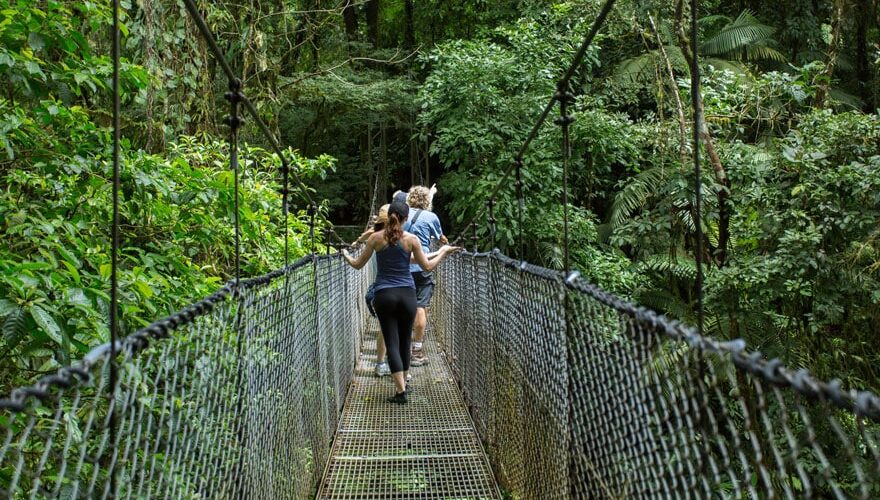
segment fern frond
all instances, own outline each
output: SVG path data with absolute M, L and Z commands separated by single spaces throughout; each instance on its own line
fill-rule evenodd
M 832 88 L 829 92 L 831 99 L 841 104 L 857 110 L 864 108 L 865 102 L 857 96 L 848 93 L 838 88 Z
M 659 63 L 659 59 L 654 51 L 653 51 L 631 58 L 625 60 L 620 63 L 616 69 L 615 76 L 619 81 L 634 82 L 644 81 L 652 72 L 654 67 Z
M 610 231 L 612 231 L 626 222 L 635 211 L 642 208 L 651 195 L 660 192 L 661 185 L 666 179 L 665 168 L 655 167 L 644 171 L 633 177 L 630 181 L 615 197 L 610 210 L 608 222 Z
M 659 50 L 653 50 L 644 54 L 622 61 L 617 67 L 615 71 L 615 76 L 619 81 L 630 82 L 647 82 L 655 80 L 654 68 L 662 64 L 662 57 Z M 688 73 L 688 65 L 680 48 L 674 45 L 668 45 L 663 47 L 674 70 L 684 73 Z
M 661 274 L 670 274 L 676 278 L 683 281 L 691 281 L 695 280 L 697 273 L 696 264 L 692 259 L 680 256 L 672 257 L 668 255 L 654 255 L 639 263 L 636 269 L 642 272 L 651 272 Z
M 644 306 L 675 319 L 682 321 L 688 319 L 690 310 L 683 301 L 666 290 L 658 289 L 649 289 L 637 293 L 636 298 L 638 303 Z

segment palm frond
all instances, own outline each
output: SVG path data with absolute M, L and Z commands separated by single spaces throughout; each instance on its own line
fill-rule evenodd
M 779 62 L 783 62 L 787 59 L 781 52 L 769 46 L 758 44 L 750 45 L 744 48 L 745 52 L 745 58 L 750 61 L 767 60 Z
M 774 27 L 763 24 L 748 10 L 744 10 L 735 20 L 725 26 L 718 32 L 700 44 L 700 51 L 709 56 L 719 56 L 738 59 L 744 55 L 748 56 L 747 48 L 756 45 L 763 45 L 772 40 L 772 36 L 776 31 Z M 777 52 L 770 55 L 775 57 L 782 55 Z M 762 53 L 759 49 L 758 54 Z M 763 53 L 771 54 L 765 51 Z
M 728 60 L 716 57 L 707 57 L 702 60 L 703 64 L 707 65 L 719 70 L 727 70 L 737 75 L 749 75 L 750 73 L 749 69 L 741 62 L 733 60 Z

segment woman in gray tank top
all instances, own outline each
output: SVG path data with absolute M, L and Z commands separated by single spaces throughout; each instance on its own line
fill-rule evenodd
M 403 222 L 407 220 L 409 208 L 405 203 L 394 202 L 389 206 L 387 222 L 383 230 L 375 232 L 366 242 L 365 250 L 355 259 L 345 251 L 344 256 L 349 264 L 356 269 L 361 269 L 375 252 L 377 259 L 377 276 L 375 282 L 375 297 L 373 303 L 382 330 L 396 391 L 390 402 L 401 404 L 407 403 L 406 375 L 410 367 L 410 344 L 416 309 L 415 285 L 409 270 L 411 259 L 427 271 L 434 270 L 445 257 L 460 248 L 446 245 L 429 258 L 424 253 L 417 237 L 402 230 Z

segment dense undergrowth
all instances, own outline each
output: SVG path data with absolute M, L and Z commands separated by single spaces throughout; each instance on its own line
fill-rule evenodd
M 72 5 L 50 2 L 48 10 L 20 2 L 2 9 L 0 27 L 0 77 L 11 86 L 0 99 L 0 146 L 0 186 L 0 322 L 2 326 L 0 384 L 5 392 L 81 357 L 91 348 L 110 339 L 108 326 L 112 179 L 107 109 L 109 60 L 93 54 L 110 16 L 106 3 Z M 156 152 L 145 151 L 142 137 L 134 131 L 136 117 L 125 115 L 121 161 L 122 181 L 120 275 L 121 332 L 131 332 L 212 292 L 234 275 L 233 178 L 226 141 L 208 133 L 181 135 Z M 243 144 L 241 154 L 242 275 L 251 277 L 283 265 L 284 231 L 278 170 L 281 161 L 260 147 Z M 141 66 L 126 62 L 121 72 L 126 108 L 137 112 L 148 87 L 158 84 Z M 296 209 L 289 217 L 291 258 L 303 255 L 311 248 L 306 211 Z M 289 161 L 305 179 L 319 178 L 333 168 L 333 158 L 307 159 L 289 149 Z M 321 243 L 324 222 L 320 220 L 316 240 Z
M 703 186 L 707 332 L 715 337 L 746 339 L 751 346 L 824 377 L 842 377 L 848 385 L 880 390 L 880 353 L 876 346 L 880 297 L 880 202 L 877 22 L 876 2 L 786 0 L 782 10 L 761 2 L 702 2 L 698 48 L 704 59 L 702 98 L 706 119 Z M 511 161 L 599 8 L 597 0 L 473 2 L 391 0 L 344 6 L 292 0 L 270 5 L 202 2 L 204 12 L 258 107 L 336 221 L 361 225 L 373 200 L 414 183 L 439 184 L 435 205 L 450 233 L 484 205 L 485 198 Z M 53 368 L 105 340 L 108 245 L 109 2 L 0 2 L 0 106 L 2 266 L 0 305 L 6 385 Z M 690 142 L 689 43 L 682 30 L 690 13 L 676 3 L 623 3 L 617 7 L 572 82 L 575 95 L 571 200 L 573 265 L 604 288 L 685 321 L 695 321 L 695 242 Z M 231 275 L 230 176 L 222 140 L 225 81 L 180 5 L 170 2 L 136 2 L 124 5 L 123 70 L 123 316 L 126 332 L 207 292 Z M 512 182 L 500 190 L 497 246 L 510 255 L 550 267 L 562 266 L 559 128 L 549 124 L 524 156 L 525 211 L 521 226 Z M 278 265 L 281 235 L 275 163 L 250 125 L 243 134 L 255 147 L 245 152 L 243 220 L 245 273 L 256 274 Z M 292 218 L 294 255 L 306 249 L 302 211 Z

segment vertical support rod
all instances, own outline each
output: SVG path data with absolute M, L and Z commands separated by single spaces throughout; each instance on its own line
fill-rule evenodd
M 515 161 L 515 184 L 518 203 L 517 207 L 518 225 L 518 241 L 519 253 L 518 258 L 523 261 L 524 258 L 523 222 L 523 218 L 525 207 L 525 202 L 523 192 L 522 170 L 523 162 L 522 158 L 517 158 Z
M 562 164 L 563 168 L 562 177 L 563 232 L 564 231 L 563 249 L 564 255 L 564 269 L 567 274 L 571 269 L 570 264 L 569 241 L 570 240 L 569 229 L 568 178 L 571 154 L 570 139 L 570 125 L 574 120 L 572 116 L 568 114 L 568 106 L 573 100 L 573 96 L 569 91 L 569 84 L 567 80 L 561 80 L 558 85 L 556 96 L 560 106 L 560 117 L 555 121 L 561 127 L 562 135 L 561 148 L 562 146 Z
M 289 264 L 289 203 L 289 171 L 290 167 L 287 161 L 281 156 L 283 178 L 282 203 L 282 214 L 284 221 L 284 267 L 287 268 Z
M 495 249 L 496 245 L 496 219 L 494 213 L 495 200 L 491 198 L 487 201 L 488 213 L 489 233 L 491 246 L 490 251 Z
M 315 224 L 317 208 L 314 204 L 310 204 L 309 209 L 310 220 L 309 225 L 310 245 L 311 253 L 315 254 L 317 250 L 315 238 Z
M 117 353 L 118 327 L 119 320 L 118 315 L 118 258 L 120 242 L 119 215 L 120 167 L 120 33 L 119 15 L 120 5 L 119 0 L 113 0 L 112 29 L 112 55 L 113 65 L 112 86 L 113 100 L 112 119 L 113 123 L 112 154 L 113 184 L 112 195 L 111 274 L 111 304 L 109 318 L 110 336 L 109 380 L 110 386 L 109 400 L 110 416 L 110 443 L 116 444 L 118 429 L 115 403 L 118 379 Z M 115 459 L 111 462 L 110 479 L 110 497 L 115 498 L 117 487 Z
M 235 284 L 237 288 L 240 278 L 240 240 L 239 189 L 239 169 L 238 130 L 242 123 L 242 119 L 239 115 L 239 104 L 241 101 L 241 82 L 238 78 L 229 81 L 229 90 L 225 95 L 226 100 L 230 102 L 230 115 L 227 119 L 227 123 L 230 128 L 230 167 L 234 173 L 234 211 L 233 215 L 234 219 L 235 249 Z
M 697 303 L 697 315 L 698 331 L 702 335 L 704 328 L 703 290 L 703 261 L 702 200 L 702 192 L 700 155 L 701 141 L 700 133 L 703 121 L 702 110 L 700 103 L 700 71 L 698 57 L 698 25 L 697 21 L 699 4 L 699 0 L 691 0 L 691 47 L 693 55 L 691 63 L 691 98 L 694 116 L 693 129 L 693 163 L 695 198 L 695 214 L 694 219 L 696 236 L 695 253 L 697 269 L 696 281 Z
M 691 0 L 690 41 L 693 56 L 691 62 L 691 100 L 693 111 L 693 161 L 695 200 L 695 213 L 694 217 L 696 238 L 695 251 L 697 271 L 695 282 L 697 295 L 697 321 L 698 331 L 701 336 L 704 332 L 703 260 L 702 199 L 701 162 L 701 132 L 703 125 L 703 112 L 700 100 L 700 76 L 698 45 L 698 30 L 699 0 Z M 693 390 L 702 392 L 706 368 L 703 350 L 699 349 L 697 353 L 698 375 L 698 382 Z M 705 407 L 701 406 L 697 418 L 696 426 L 702 433 L 704 424 L 708 421 Z M 706 474 L 707 462 L 706 452 L 699 454 L 700 463 L 699 468 L 701 476 Z M 692 482 L 688 482 L 687 487 L 697 486 Z
M 472 231 L 472 238 L 473 252 L 476 253 L 479 251 L 478 246 L 478 242 L 479 240 L 477 232 L 477 226 L 476 221 L 471 225 Z
M 239 181 L 238 130 L 243 122 L 239 114 L 239 104 L 241 100 L 241 82 L 238 78 L 229 80 L 228 90 L 224 97 L 230 104 L 230 113 L 226 121 L 230 129 L 229 141 L 230 157 L 230 168 L 234 171 L 233 216 L 235 251 L 234 288 L 231 299 L 236 302 L 235 322 L 237 371 L 236 376 L 236 418 L 239 419 L 237 431 L 237 436 L 239 448 L 239 459 L 237 465 L 237 477 L 243 480 L 246 449 L 246 434 L 244 417 L 242 388 L 243 382 L 243 358 L 244 334 L 241 330 L 242 317 L 241 290 L 239 289 L 240 275 L 240 228 L 239 205 Z M 246 482 L 239 482 L 238 486 L 244 489 Z

